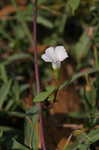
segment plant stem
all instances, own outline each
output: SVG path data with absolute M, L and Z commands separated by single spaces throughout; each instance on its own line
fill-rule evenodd
M 35 75 L 36 85 L 37 95 L 40 91 L 40 85 L 39 72 L 38 63 L 38 59 L 37 44 L 37 24 L 36 26 L 37 18 L 37 0 L 32 0 L 34 6 L 33 17 L 33 45 L 34 57 L 34 61 Z M 37 106 L 39 107 L 40 111 L 40 134 L 41 146 L 42 150 L 46 150 L 45 144 L 44 133 L 43 119 L 42 114 L 42 108 L 41 103 L 38 103 Z
M 98 69 L 98 55 L 96 46 L 94 46 L 94 52 L 95 64 L 96 69 Z
M 36 24 L 37 18 L 37 9 L 36 7 L 33 13 L 33 45 L 34 57 L 34 61 L 35 71 L 36 85 L 37 95 L 40 91 L 40 86 L 39 73 L 38 62 L 38 58 L 37 45 L 37 28 Z M 33 0 L 33 1 L 35 8 L 37 4 L 37 0 Z

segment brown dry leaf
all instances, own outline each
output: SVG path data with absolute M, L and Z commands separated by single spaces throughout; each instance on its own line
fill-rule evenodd
M 40 54 L 43 53 L 48 46 L 46 45 L 37 45 L 38 54 L 39 52 Z M 33 50 L 34 51 L 32 47 L 31 46 L 28 50 L 29 53 L 33 54 Z
M 79 111 L 80 102 L 79 97 L 77 91 L 76 93 L 75 85 L 70 85 L 72 86 L 68 86 L 68 87 L 63 89 L 58 92 L 56 99 L 56 103 L 53 104 L 53 112 L 56 113 L 60 113 L 65 114 L 69 112 L 78 111 Z M 60 80 L 58 80 L 58 83 L 55 83 L 55 80 L 54 83 L 55 84 L 59 84 L 58 85 L 60 84 L 67 80 L 68 80 L 68 78 L 74 74 L 74 66 L 69 64 L 65 64 L 62 69 L 61 73 L 60 77 L 61 76 Z
M 0 19 L 4 19 L 8 17 L 8 15 L 12 14 L 10 13 L 15 13 L 17 9 L 13 6 L 12 5 L 8 5 L 6 6 L 0 10 Z M 18 7 L 18 9 L 23 10 L 24 10 L 25 12 L 26 8 L 27 7 L 22 6 Z
M 16 0 L 16 3 L 19 5 L 26 5 L 27 4 L 29 0 Z
M 50 115 L 48 117 L 46 121 L 46 139 L 49 150 L 53 150 L 57 149 L 58 150 L 62 150 L 67 141 L 69 135 L 70 135 L 72 131 L 68 128 L 63 127 L 63 128 L 58 126 L 63 126 L 63 125 L 66 121 L 66 113 L 74 111 L 78 111 L 79 109 L 80 101 L 79 103 L 79 98 L 75 91 L 73 86 L 70 87 L 66 90 L 62 90 L 58 93 L 56 103 L 54 103 L 52 108 L 48 111 L 50 111 Z
M 66 115 L 68 112 L 79 111 L 80 107 L 80 99 L 75 89 L 75 87 L 76 86 L 72 85 L 67 88 L 65 88 L 59 91 L 56 98 L 56 102 L 53 105 L 49 110 L 49 116 L 47 115 L 45 119 L 45 132 L 46 136 L 47 148 L 50 150 L 63 150 L 64 145 L 67 143 L 68 138 L 72 132 L 72 129 L 68 127 L 69 128 L 65 128 L 63 125 L 67 123 L 67 119 L 68 119 Z M 58 83 L 54 80 L 53 80 L 51 84 L 53 85 L 58 84 L 63 83 L 64 80 L 68 79 L 68 77 L 72 75 L 74 72 L 74 67 L 67 64 L 66 63 L 62 71 L 61 78 L 62 79 L 58 80 Z M 68 67 L 71 67 L 71 71 L 69 73 L 68 71 Z M 71 139 L 70 142 L 72 142 Z
M 50 117 L 52 116 L 48 116 L 48 117 L 45 122 L 45 137 L 46 145 L 47 149 L 52 150 L 57 150 L 55 149 L 59 150 L 63 150 L 63 148 L 67 141 L 71 131 L 70 129 L 60 128 L 55 126 L 53 120 L 54 119 Z

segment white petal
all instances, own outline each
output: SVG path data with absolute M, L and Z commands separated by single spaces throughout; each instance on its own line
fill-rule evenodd
M 62 46 L 57 46 L 55 49 L 55 53 L 58 60 L 61 61 L 62 61 L 68 57 L 68 55 L 64 47 Z
M 59 69 L 61 65 L 61 62 L 54 62 L 56 63 L 52 62 L 52 65 L 53 69 Z
M 46 62 L 52 62 L 52 59 L 49 58 L 51 57 L 49 57 L 45 54 L 44 54 L 40 57 Z
M 55 52 L 54 47 L 51 47 L 47 48 L 45 52 L 46 56 L 47 56 L 54 62 L 58 61 L 57 60 Z

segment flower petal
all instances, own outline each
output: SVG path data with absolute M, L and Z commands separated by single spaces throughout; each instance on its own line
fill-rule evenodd
M 53 69 L 59 69 L 61 65 L 61 64 L 60 60 L 59 62 L 52 62 L 52 65 Z
M 55 49 L 55 53 L 58 60 L 61 61 L 62 61 L 68 57 L 68 55 L 64 47 L 62 46 L 57 46 Z
M 47 56 L 53 61 L 51 62 L 56 62 L 57 60 L 57 58 L 55 52 L 54 47 L 51 47 L 47 48 L 45 52 L 46 56 Z
M 40 57 L 46 62 L 52 62 L 52 59 L 49 58 L 51 57 L 49 57 L 45 54 L 44 54 Z

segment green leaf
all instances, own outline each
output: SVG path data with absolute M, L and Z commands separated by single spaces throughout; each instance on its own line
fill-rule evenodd
M 46 89 L 46 90 L 51 93 L 57 88 L 54 86 L 47 86 Z
M 99 129 L 93 129 L 95 130 L 91 130 L 90 133 L 86 134 L 88 133 L 82 132 L 79 136 L 78 134 L 76 138 L 77 142 L 76 140 L 73 144 L 69 145 L 65 145 L 64 150 L 78 150 L 76 149 L 83 150 L 87 150 L 89 148 L 90 144 L 91 144 L 99 140 Z M 82 143 L 83 141 L 83 145 Z
M 18 83 L 18 82 L 15 81 L 14 84 L 13 88 L 12 89 L 12 90 L 14 94 L 14 98 L 13 99 L 17 102 L 19 102 L 21 92 L 20 94 L 20 87 Z
M 88 118 L 89 117 L 89 113 L 79 112 L 70 112 L 68 115 L 73 118 Z
M 6 81 L 7 83 L 8 79 L 5 67 L 2 63 L 0 66 L 0 79 L 4 81 L 5 83 Z
M 79 150 L 88 150 L 89 145 L 85 144 L 80 144 L 79 146 Z
M 80 4 L 80 0 L 68 0 L 67 5 L 67 10 L 69 10 L 69 13 L 71 11 L 73 15 L 75 12 L 75 10 L 77 10 Z
M 16 131 L 18 133 L 20 131 L 15 128 L 6 126 L 0 126 L 0 133 L 1 131 L 5 132 L 10 131 L 8 132 L 12 131 Z
M 79 148 L 79 144 L 80 143 L 76 142 L 70 145 L 68 145 L 66 144 L 63 150 L 77 150 L 78 146 Z
M 9 117 L 7 118 L 12 117 L 24 118 L 28 115 L 27 114 L 19 112 L 7 111 L 0 111 L 0 117 L 8 116 Z
M 83 141 L 83 143 L 87 146 L 99 140 L 99 136 L 98 132 L 99 134 L 99 129 L 92 129 L 88 134 L 84 132 L 82 133 L 80 133 L 82 134 L 77 137 L 79 141 L 79 142 Z
M 96 100 L 98 100 L 99 98 L 99 73 L 97 73 L 95 84 L 96 86 Z
M 13 149 L 26 150 L 31 150 L 29 148 L 24 145 L 20 143 L 15 139 L 13 139 L 13 143 L 12 148 Z
M 14 61 L 22 59 L 26 59 L 30 58 L 32 61 L 32 56 L 28 54 L 22 53 L 18 53 L 20 54 L 13 54 L 13 55 L 8 57 L 8 59 L 2 64 L 7 65 L 13 62 Z
M 21 20 L 25 22 L 30 21 L 32 21 L 33 7 L 33 5 L 29 4 L 28 3 L 26 11 L 20 10 L 17 11 L 16 15 L 16 19 L 19 20 L 20 20 L 21 17 Z M 19 31 L 21 29 L 21 25 L 20 27 Z M 24 34 L 23 32 L 22 34 Z
M 33 102 L 41 102 L 45 100 L 55 91 L 56 87 L 52 86 L 50 86 L 46 88 L 47 91 L 40 92 L 33 100 Z
M 46 0 L 38 0 L 38 5 L 42 4 L 46 2 Z
M 86 57 L 88 53 L 89 47 L 90 49 L 90 44 L 91 44 L 90 40 L 86 32 L 84 32 L 79 41 L 72 49 L 72 52 L 76 58 L 77 61 L 79 62 L 81 59 Z
M 33 100 L 33 102 L 41 102 L 47 99 L 50 94 L 48 93 L 50 92 L 45 92 L 47 91 L 43 92 L 40 92 Z
M 48 101 L 53 101 L 55 96 L 53 95 L 51 95 L 48 97 Z
M 34 150 L 38 150 L 38 145 L 39 141 L 38 136 L 38 120 L 39 114 L 38 113 L 40 112 L 39 107 L 35 106 L 33 106 L 30 110 L 25 113 L 28 115 L 25 120 L 25 134 L 24 132 L 25 138 L 25 144 L 30 147 L 30 148 Z
M 93 130 L 92 129 L 88 135 L 89 139 L 90 138 L 92 142 L 93 143 L 99 140 L 99 128 Z
M 7 103 L 4 109 L 5 109 L 5 111 L 11 110 L 11 108 L 14 107 L 12 106 L 16 104 L 14 102 L 11 98 Z
M 29 88 L 29 84 L 24 84 L 20 86 L 20 92 L 22 92 L 28 89 Z
M 61 85 L 60 84 L 59 90 L 65 87 L 66 86 L 68 86 L 76 80 L 83 76 L 85 76 L 95 72 L 99 72 L 99 69 L 93 69 L 95 68 L 92 69 L 88 69 L 88 71 L 80 72 L 76 73 L 75 75 L 70 78 L 70 80 L 66 81 Z
M 49 28 L 53 28 L 53 23 L 51 22 L 47 19 L 41 16 L 38 16 L 37 18 L 37 22 L 38 24 L 42 24 L 44 26 Z
M 96 89 L 94 87 L 88 91 L 85 92 L 85 96 L 87 96 L 84 98 L 87 98 L 89 104 L 93 107 L 95 107 L 96 103 Z
M 22 26 L 18 25 L 20 26 L 16 26 L 14 30 L 15 34 L 18 40 L 19 39 L 20 40 L 25 38 L 26 35 L 24 31 L 23 33 L 23 29 Z M 11 45 L 12 47 L 14 46 L 12 45 Z
M 0 90 L 0 109 L 1 109 L 8 95 L 11 85 L 12 81 L 10 80 L 2 86 Z

